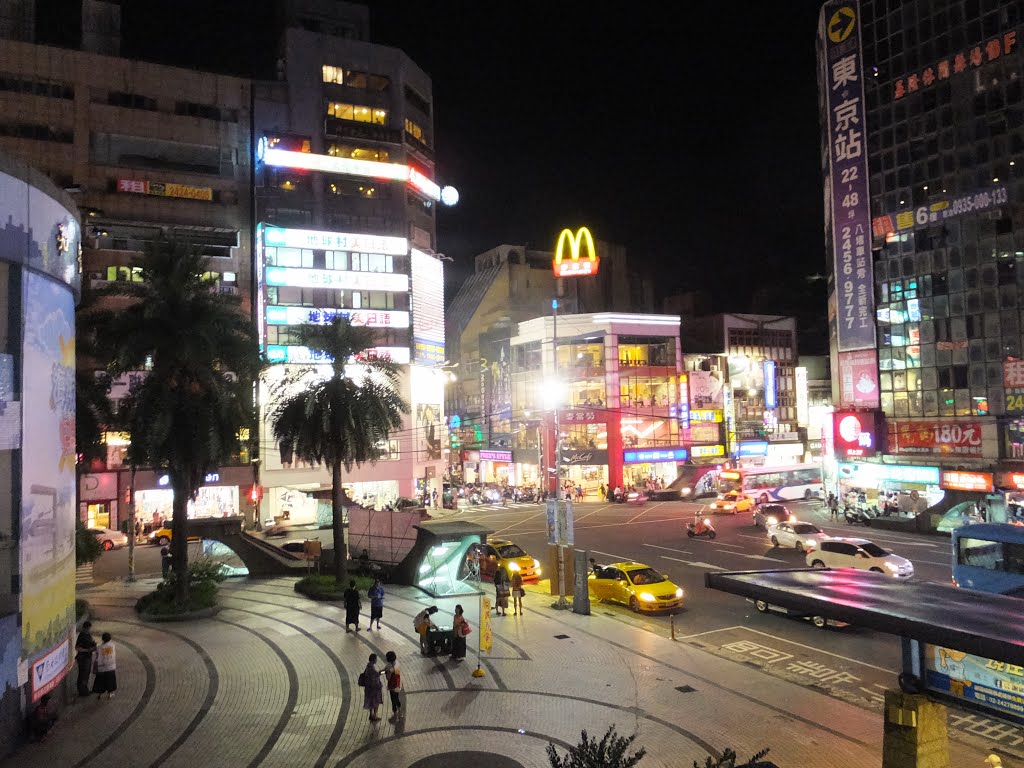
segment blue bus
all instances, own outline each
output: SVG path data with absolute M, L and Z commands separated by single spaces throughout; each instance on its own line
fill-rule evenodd
M 953 579 L 956 586 L 987 592 L 1024 598 L 1024 527 L 1010 524 L 980 523 L 960 527 L 952 531 Z

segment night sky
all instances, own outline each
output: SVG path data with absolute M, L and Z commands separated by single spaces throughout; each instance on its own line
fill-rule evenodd
M 626 244 L 632 265 L 654 276 L 660 294 L 692 289 L 710 291 L 714 310 L 798 313 L 810 352 L 823 345 L 825 282 L 805 279 L 824 270 L 814 39 L 819 1 L 727 4 L 714 0 L 667 3 L 477 2 L 380 0 L 370 3 L 372 42 L 400 47 L 433 78 L 438 180 L 460 188 L 460 206 L 438 211 L 439 250 L 454 258 L 455 276 L 470 272 L 473 255 L 501 243 L 522 243 L 549 250 L 561 227 L 587 224 L 598 238 Z M 272 74 L 276 39 L 272 0 L 130 0 L 123 11 L 123 55 L 180 65 L 261 76 Z M 680 19 L 653 14 L 673 9 Z

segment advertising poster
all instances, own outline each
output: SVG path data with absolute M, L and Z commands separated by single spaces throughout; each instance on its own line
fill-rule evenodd
M 444 287 L 443 266 L 441 260 L 412 248 L 411 255 L 412 287 L 411 304 L 413 333 L 415 345 L 415 362 L 429 364 L 443 363 L 445 358 Z
M 872 349 L 855 352 L 840 352 L 838 357 L 839 365 L 839 377 L 840 407 L 859 407 L 875 409 L 880 407 L 878 372 L 876 352 Z
M 25 420 L 23 432 L 21 543 L 23 658 L 30 659 L 56 648 L 71 633 L 75 619 L 75 460 L 75 334 L 73 298 L 67 287 L 32 272 L 26 272 L 23 297 L 25 312 L 23 359 L 23 412 Z
M 417 461 L 422 462 L 438 460 L 441 458 L 441 404 L 425 404 L 421 403 L 416 405 L 415 418 L 415 429 L 418 440 L 417 451 Z
M 927 687 L 931 690 L 980 705 L 996 713 L 1024 722 L 1024 667 L 993 660 L 938 646 L 925 644 L 925 675 Z
M 511 417 L 512 413 L 511 390 L 511 362 L 510 341 L 508 337 L 487 340 L 482 334 L 480 339 L 481 371 L 484 414 L 490 425 L 490 442 L 492 446 L 511 445 Z
M 983 426 L 980 422 L 958 421 L 911 421 L 887 420 L 888 436 L 887 448 L 890 453 L 917 455 L 941 455 L 975 457 L 983 457 Z
M 689 382 L 689 403 L 691 409 L 706 409 L 711 410 L 723 408 L 723 380 L 721 371 L 692 371 L 687 374 Z
M 864 70 L 861 55 L 859 6 L 855 3 L 833 0 L 821 8 L 819 26 L 819 65 L 822 71 L 820 82 L 824 90 L 820 102 L 825 113 L 821 121 L 827 128 L 828 177 L 831 196 L 827 210 L 831 210 L 832 257 L 837 305 L 836 323 L 838 348 L 841 352 L 875 348 L 875 323 L 870 204 L 868 184 L 867 123 L 864 99 Z
M 729 381 L 734 392 L 748 392 L 752 390 L 759 393 L 764 390 L 764 370 L 763 361 L 757 361 L 747 356 L 735 356 L 728 359 L 729 374 Z

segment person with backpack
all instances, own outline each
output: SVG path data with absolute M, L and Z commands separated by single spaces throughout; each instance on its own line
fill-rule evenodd
M 452 630 L 452 650 L 450 658 L 454 661 L 460 661 L 466 658 L 467 638 L 471 631 L 471 628 L 464 616 L 464 611 L 461 604 L 456 604 Z
M 395 651 L 388 651 L 385 656 L 387 663 L 384 669 L 384 673 L 386 681 L 393 713 L 388 722 L 394 722 L 405 717 L 401 709 L 401 692 L 402 688 L 400 667 L 397 662 L 397 657 Z
M 380 720 L 378 711 L 383 702 L 382 697 L 382 682 L 380 676 L 380 671 L 376 668 L 377 654 L 370 654 L 368 658 L 368 664 L 357 680 L 358 685 L 364 689 L 364 701 L 363 708 L 370 712 L 369 721 L 375 722 Z

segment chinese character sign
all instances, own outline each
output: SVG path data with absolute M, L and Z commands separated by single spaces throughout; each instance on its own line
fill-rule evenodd
M 822 82 L 825 91 L 821 102 L 827 113 L 822 123 L 828 126 L 829 186 L 831 192 L 832 242 L 838 312 L 836 319 L 839 351 L 848 351 L 875 348 L 875 329 L 871 243 L 871 224 L 867 177 L 868 173 L 866 127 L 858 6 L 855 2 L 829 2 L 823 7 L 820 26 Z

